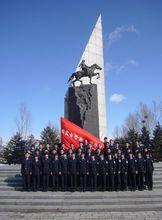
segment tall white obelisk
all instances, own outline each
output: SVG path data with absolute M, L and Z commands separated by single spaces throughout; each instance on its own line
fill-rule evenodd
M 89 66 L 95 63 L 99 65 L 102 69 L 100 72 L 100 78 L 98 79 L 94 77 L 92 80 L 92 83 L 97 84 L 98 98 L 98 104 L 99 124 L 99 135 L 100 139 L 103 139 L 106 134 L 107 136 L 106 115 L 106 110 L 105 91 L 105 86 L 104 67 L 103 48 L 102 28 L 102 26 L 101 15 L 100 15 L 94 28 L 87 44 L 79 63 L 77 68 L 76 71 L 80 70 L 79 66 L 80 62 L 84 59 L 86 64 Z M 89 80 L 86 76 L 85 78 L 82 78 L 83 84 L 89 84 Z M 80 85 L 81 84 L 77 82 L 76 85 Z

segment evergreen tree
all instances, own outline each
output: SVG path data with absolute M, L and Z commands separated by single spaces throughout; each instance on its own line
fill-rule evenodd
M 136 145 L 136 141 L 139 141 L 139 136 L 137 131 L 133 128 L 134 129 L 130 129 L 127 134 L 127 140 L 129 140 L 131 148 L 133 149 Z
M 150 147 L 150 136 L 149 132 L 146 127 L 147 126 L 143 126 L 141 130 L 140 140 L 142 144 L 146 147 Z
M 48 142 L 50 145 L 51 146 L 53 146 L 56 141 L 57 140 L 59 136 L 59 132 L 57 128 L 51 125 L 51 123 L 49 123 L 49 125 L 45 127 L 41 133 L 41 141 L 45 146 Z
M 121 148 L 125 147 L 126 142 L 129 142 L 127 137 L 122 137 L 114 139 L 114 141 L 119 143 Z
M 155 128 L 153 134 L 153 143 L 154 153 L 154 157 L 158 160 L 162 160 L 162 126 L 158 123 Z
M 16 164 L 21 162 L 24 152 L 26 143 L 27 142 L 23 140 L 21 135 L 18 133 L 17 133 L 12 137 L 11 138 L 4 150 L 3 156 L 7 163 L 10 164 Z
M 0 139 L 0 163 L 4 163 L 5 161 L 3 157 L 4 145 L 1 137 Z
M 38 140 L 36 140 L 33 134 L 32 134 L 28 136 L 26 141 L 26 145 L 27 149 L 31 149 L 29 148 L 33 145 L 37 145 Z

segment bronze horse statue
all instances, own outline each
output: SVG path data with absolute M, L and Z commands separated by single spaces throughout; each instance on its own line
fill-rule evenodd
M 78 71 L 73 73 L 70 78 L 69 77 L 68 83 L 71 82 L 73 83 L 73 86 L 75 86 L 75 82 L 79 81 L 79 83 L 80 81 L 82 86 L 83 82 L 82 82 L 81 78 L 85 77 L 89 77 L 90 81 L 90 84 L 92 84 L 92 77 L 97 76 L 98 76 L 97 79 L 101 78 L 100 77 L 100 73 L 99 72 L 95 73 L 94 71 L 97 69 L 98 70 L 102 70 L 102 68 L 96 64 L 90 65 L 92 66 L 88 66 L 85 64 L 85 60 L 82 60 L 81 64 L 78 66 L 81 67 L 81 70 Z

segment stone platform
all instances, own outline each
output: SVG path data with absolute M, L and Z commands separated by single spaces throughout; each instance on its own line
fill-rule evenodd
M 153 220 L 157 219 L 162 220 L 162 163 L 155 163 L 154 180 L 154 190 L 150 191 L 122 192 L 49 192 L 21 192 L 21 177 L 19 176 L 20 168 L 18 165 L 12 166 L 0 166 L 0 220 L 15 219 L 64 219 L 96 219 L 107 220 L 111 219 L 116 220 L 138 219 L 140 220 L 144 219 Z

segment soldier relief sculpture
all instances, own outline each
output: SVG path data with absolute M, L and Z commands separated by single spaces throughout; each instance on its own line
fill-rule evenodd
M 76 99 L 76 103 L 78 106 L 80 110 L 81 127 L 84 127 L 84 124 L 86 120 L 86 112 L 90 110 L 92 106 L 91 104 L 93 92 L 93 89 L 92 78 L 96 76 L 98 80 L 100 78 L 100 74 L 99 72 L 95 72 L 95 70 L 102 70 L 102 69 L 99 65 L 95 64 L 91 65 L 92 66 L 87 66 L 85 60 L 82 60 L 79 66 L 82 69 L 72 74 L 68 81 L 69 84 L 70 82 L 75 89 L 75 84 L 78 80 L 81 83 L 79 87 L 79 91 L 78 89 L 76 93 L 75 91 Z M 90 85 L 88 87 L 84 87 L 83 84 L 82 80 L 80 80 L 84 77 L 88 77 Z

